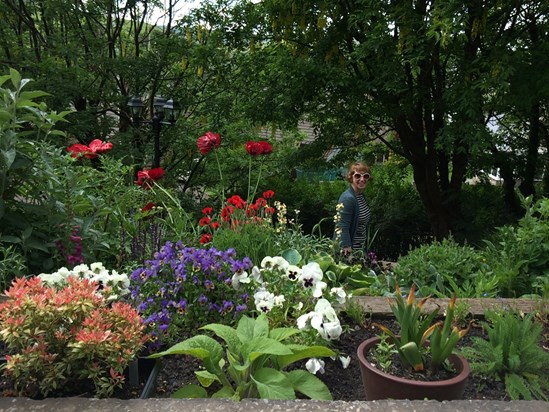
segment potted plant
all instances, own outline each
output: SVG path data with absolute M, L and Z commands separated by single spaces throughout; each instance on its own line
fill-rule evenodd
M 466 333 L 467 329 L 460 329 L 453 325 L 456 296 L 449 301 L 444 320 L 435 321 L 439 311 L 438 307 L 430 314 L 423 313 L 422 309 L 428 297 L 418 302 L 415 299 L 415 286 L 412 287 L 406 301 L 397 285 L 395 298 L 389 303 L 400 329 L 397 335 L 383 325 L 374 324 L 383 331 L 394 346 L 401 364 L 407 370 L 409 377 L 397 376 L 377 368 L 367 357 L 373 355 L 377 345 L 382 341 L 381 337 L 370 338 L 359 345 L 357 352 L 361 370 L 361 374 L 367 400 L 371 400 L 391 398 L 396 399 L 428 399 L 445 400 L 460 399 L 463 394 L 470 371 L 469 364 L 465 358 L 452 352 L 461 337 Z M 443 368 L 453 372 L 453 376 L 437 380 L 437 373 Z

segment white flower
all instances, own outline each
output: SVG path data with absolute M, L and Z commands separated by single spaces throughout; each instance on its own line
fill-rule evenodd
M 340 359 L 343 368 L 346 369 L 349 365 L 351 360 L 350 356 L 345 357 L 341 356 L 339 356 L 339 361 Z
M 260 283 L 264 282 L 263 281 L 260 269 L 256 266 L 254 266 L 251 273 L 252 277 L 256 282 Z
M 51 274 L 47 274 L 43 273 L 38 275 L 38 276 L 42 281 L 48 285 L 53 286 L 59 284 L 64 284 L 65 282 L 65 278 L 61 275 L 56 272 Z
M 238 290 L 240 286 L 240 284 L 245 284 L 250 283 L 251 279 L 249 277 L 247 272 L 245 271 L 241 271 L 234 273 L 232 277 L 232 285 L 234 289 Z
M 284 295 L 277 295 L 279 296 L 275 296 L 273 301 L 274 305 L 274 306 L 281 307 L 282 307 L 284 302 L 285 302 L 285 298 Z
M 56 273 L 61 276 L 66 280 L 68 277 L 72 275 L 72 272 L 68 269 L 65 267 L 61 267 Z
M 257 310 L 266 313 L 273 309 L 275 296 L 263 288 L 259 288 L 254 294 L 254 299 Z
M 88 278 L 89 271 L 90 271 L 89 267 L 85 264 L 79 264 L 72 269 L 72 274 L 80 278 Z
M 299 277 L 302 272 L 302 269 L 295 265 L 289 265 L 287 269 L 286 270 L 286 275 L 290 281 L 296 281 Z
M 340 287 L 335 287 L 330 290 L 330 294 L 336 296 L 336 299 L 339 304 L 344 304 L 346 300 L 347 295 L 344 289 Z
M 323 373 L 324 373 L 324 369 L 325 363 L 323 360 L 316 358 L 310 358 L 306 363 L 306 368 L 310 373 L 315 374 L 318 372 Z
M 323 289 L 327 287 L 326 283 L 322 281 L 323 275 L 322 270 L 317 262 L 311 262 L 302 267 L 302 271 L 298 278 L 305 288 L 312 288 L 314 297 L 321 297 Z
M 289 264 L 285 259 L 280 256 L 270 257 L 271 256 L 267 256 L 262 260 L 261 265 L 261 267 L 266 269 L 279 270 L 283 271 L 285 272 L 289 265 Z
M 328 300 L 322 298 L 316 303 L 314 311 L 313 311 L 301 316 L 297 319 L 297 325 L 299 329 L 304 329 L 307 325 L 307 323 L 310 319 L 310 324 L 319 334 L 323 338 L 327 340 L 333 340 L 338 339 L 342 332 L 342 327 L 335 311 Z
M 95 273 L 97 274 L 105 270 L 105 268 L 102 263 L 103 262 L 95 262 L 90 264 L 90 270 Z

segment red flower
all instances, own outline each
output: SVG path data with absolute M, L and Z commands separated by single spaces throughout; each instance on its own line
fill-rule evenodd
M 104 142 L 99 139 L 95 139 L 90 142 L 89 146 L 80 143 L 74 144 L 67 148 L 68 152 L 70 152 L 72 157 L 79 158 L 83 156 L 87 158 L 92 159 L 96 158 L 98 153 L 103 153 L 107 151 L 112 149 L 112 143 L 108 142 Z
M 273 215 L 275 213 L 275 209 L 272 207 L 266 207 L 265 210 L 265 214 L 268 215 Z
M 267 206 L 267 202 L 264 198 L 260 197 L 255 201 L 256 208 L 263 207 Z
M 273 198 L 275 194 L 274 191 L 270 190 L 268 190 L 264 192 L 263 195 L 264 198 L 267 199 Z
M 231 216 L 234 212 L 234 207 L 229 205 L 228 205 L 224 207 L 223 208 L 221 214 L 222 221 L 226 222 L 230 221 L 231 217 Z
M 255 141 L 248 141 L 246 144 L 246 149 L 249 155 L 256 156 L 273 153 L 272 152 L 272 148 L 271 144 L 265 141 L 253 142 Z
M 202 209 L 202 213 L 205 215 L 211 215 L 213 211 L 212 207 L 206 207 Z
M 226 201 L 230 204 L 238 208 L 239 209 L 244 209 L 246 205 L 246 203 L 241 197 L 237 195 L 233 195 Z
M 145 212 L 152 210 L 155 206 L 154 203 L 150 202 L 148 202 L 141 210 L 142 213 Z
M 220 227 L 220 223 L 216 221 L 215 221 L 210 224 L 210 227 L 215 230 L 219 228 Z
M 209 225 L 211 221 L 211 218 L 207 216 L 202 218 L 199 221 L 199 226 L 204 227 Z
M 212 235 L 210 234 L 203 234 L 199 240 L 200 244 L 205 244 L 211 242 L 212 238 Z
M 162 168 L 156 168 L 154 169 L 138 171 L 137 175 L 138 179 L 135 183 L 138 185 L 148 189 L 148 188 L 152 187 L 152 182 L 156 181 L 163 177 L 165 173 Z
M 220 139 L 220 135 L 212 132 L 208 132 L 202 136 L 197 139 L 197 145 L 200 152 L 204 155 L 208 154 L 212 149 L 220 147 L 221 140 Z

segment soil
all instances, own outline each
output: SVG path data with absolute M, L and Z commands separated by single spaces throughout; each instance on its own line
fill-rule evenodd
M 325 373 L 316 375 L 330 388 L 334 400 L 352 401 L 365 399 L 361 380 L 359 364 L 356 353 L 356 349 L 362 341 L 379 334 L 379 330 L 372 325 L 373 320 L 368 320 L 364 325 L 355 327 L 344 332 L 339 341 L 335 341 L 333 348 L 340 353 L 351 357 L 351 364 L 344 370 L 339 360 L 325 359 Z M 191 383 L 199 384 L 193 372 L 201 367 L 201 361 L 188 356 L 169 356 L 162 359 L 162 368 L 158 376 L 156 393 L 155 397 L 168 397 L 183 385 Z M 498 381 L 490 380 L 471 374 L 463 398 L 467 399 L 488 400 L 510 400 L 505 391 L 504 383 Z M 138 398 L 144 385 L 143 379 L 138 388 L 125 387 L 117 391 L 113 397 L 124 399 Z M 460 342 L 457 346 L 467 345 L 473 336 L 482 336 L 483 330 L 477 325 L 473 324 L 469 332 Z M 0 396 L 15 396 L 12 389 L 12 383 L 0 375 Z M 375 322 L 380 323 L 395 330 L 394 320 L 386 318 L 382 319 L 376 317 Z M 88 392 L 77 396 L 91 396 Z M 58 396 L 66 396 L 71 394 L 63 393 Z M 296 366 L 304 367 L 304 364 Z M 0 344 L 0 354 L 2 349 Z

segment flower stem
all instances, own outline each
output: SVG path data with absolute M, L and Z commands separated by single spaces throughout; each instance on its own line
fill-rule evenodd
M 213 149 L 214 152 L 217 164 L 220 177 L 221 187 L 221 201 L 223 202 L 225 199 L 224 191 L 224 187 L 222 171 L 220 165 L 219 159 L 217 154 L 217 150 Z

